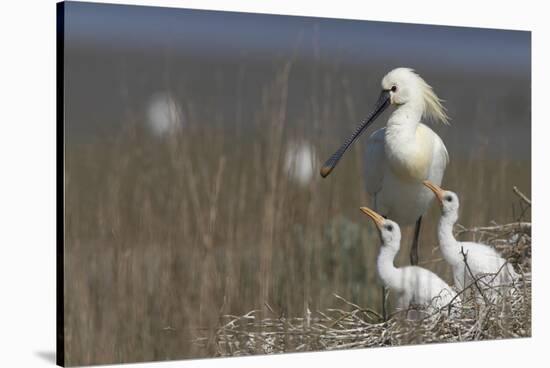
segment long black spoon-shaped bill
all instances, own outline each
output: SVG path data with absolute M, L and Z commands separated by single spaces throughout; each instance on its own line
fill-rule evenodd
M 383 90 L 380 95 L 379 98 L 372 111 L 358 126 L 350 137 L 342 144 L 338 150 L 331 155 L 329 159 L 325 162 L 320 171 L 320 175 L 324 178 L 330 174 L 347 150 L 352 144 L 366 129 L 390 104 L 390 90 Z

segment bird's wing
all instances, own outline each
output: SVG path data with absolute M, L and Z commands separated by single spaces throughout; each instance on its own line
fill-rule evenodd
M 419 304 L 430 304 L 436 302 L 433 305 L 440 307 L 450 301 L 455 294 L 451 287 L 437 275 L 431 271 L 421 267 L 415 266 L 407 266 L 402 268 L 406 279 L 409 280 L 409 288 L 414 291 L 413 297 Z
M 467 253 L 467 262 L 474 275 L 483 274 L 497 274 L 497 277 L 491 276 L 483 279 L 483 282 L 490 282 L 499 285 L 507 284 L 519 279 L 519 275 L 515 271 L 512 265 L 493 248 L 488 245 L 470 242 L 463 242 L 465 251 Z M 465 270 L 464 272 L 469 272 Z
M 385 159 L 385 151 L 384 144 L 385 128 L 381 128 L 372 133 L 368 138 L 365 153 L 365 158 L 364 162 L 365 166 L 366 189 L 369 194 L 373 195 L 380 191 L 384 175 Z
M 431 130 L 434 138 L 433 155 L 432 163 L 429 174 L 428 180 L 440 185 L 442 181 L 444 172 L 446 167 L 449 162 L 449 157 L 448 152 L 443 142 L 439 136 L 434 132 L 429 127 L 425 126 L 426 128 Z
M 438 147 L 440 157 L 443 162 L 445 162 L 445 167 L 449 162 L 450 160 L 448 152 L 445 145 L 440 137 L 434 132 L 436 139 L 436 147 Z
M 460 244 L 466 254 L 466 259 L 470 268 L 474 274 L 481 273 L 495 273 L 501 271 L 501 267 L 506 263 L 506 260 L 493 248 L 485 244 L 469 242 L 462 242 Z

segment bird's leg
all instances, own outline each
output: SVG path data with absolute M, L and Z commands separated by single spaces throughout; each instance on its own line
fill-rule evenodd
M 382 292 L 382 316 L 384 321 L 387 321 L 386 300 L 387 302 L 387 288 L 384 286 L 383 285 L 381 290 Z
M 382 316 L 384 321 L 387 321 L 387 312 L 386 308 L 387 296 L 387 288 L 384 286 L 383 285 L 381 290 L 382 292 Z M 383 215 L 384 219 L 388 219 L 386 215 Z M 376 205 L 376 194 L 375 196 L 375 207 Z
M 418 263 L 418 241 L 420 233 L 422 218 L 422 216 L 420 216 L 417 221 L 415 227 L 414 237 L 410 253 L 410 261 L 411 265 L 417 265 Z

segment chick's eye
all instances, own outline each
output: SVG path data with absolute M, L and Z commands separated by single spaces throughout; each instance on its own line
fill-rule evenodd
M 395 85 L 394 85 L 391 87 L 391 91 L 394 92 L 398 91 L 397 90 L 397 86 Z
M 447 196 L 446 199 L 447 202 L 452 202 L 452 197 L 451 196 Z
M 389 231 L 392 231 L 393 230 L 393 226 L 391 224 L 387 224 L 389 225 L 386 225 L 386 229 Z

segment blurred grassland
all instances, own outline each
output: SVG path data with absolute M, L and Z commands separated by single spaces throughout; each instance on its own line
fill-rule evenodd
M 246 90 L 258 100 L 254 103 L 241 94 L 225 95 L 238 87 L 229 82 L 211 84 L 202 95 L 192 88 L 197 84 L 172 82 L 166 86 L 182 104 L 184 127 L 172 135 L 157 140 L 144 128 L 146 116 L 130 102 L 124 120 L 103 139 L 67 140 L 65 170 L 65 262 L 66 364 L 97 364 L 214 356 L 214 344 L 202 348 L 192 343 L 196 336 L 214 332 L 222 314 L 242 315 L 253 309 L 265 310 L 267 302 L 277 313 L 301 317 L 307 308 L 313 311 L 332 306 L 334 292 L 359 305 L 380 309 L 380 290 L 374 266 L 379 242 L 372 224 L 358 209 L 370 203 L 364 190 L 362 154 L 365 137 L 348 153 L 330 177 L 324 180 L 317 174 L 320 163 L 338 146 L 373 103 L 354 87 L 353 74 L 340 70 L 317 70 L 307 75 L 305 67 L 287 62 L 276 65 L 255 88 Z M 529 81 L 510 82 L 497 78 L 477 81 L 482 85 L 490 84 L 494 93 L 456 88 L 457 92 L 447 95 L 451 127 L 435 127 L 447 145 L 451 158 L 443 184 L 459 194 L 462 206 L 460 223 L 466 226 L 513 221 L 518 214 L 517 199 L 511 191 L 514 184 L 530 197 L 531 176 L 530 143 L 513 132 L 517 129 L 530 129 L 530 112 Z M 317 151 L 315 175 L 306 187 L 298 185 L 289 180 L 283 164 L 286 148 L 295 141 L 308 141 Z M 425 221 L 421 236 L 421 263 L 450 281 L 450 269 L 442 263 L 436 246 L 435 228 L 439 210 L 434 203 Z M 407 264 L 412 231 L 406 231 L 397 265 Z M 234 114 L 221 115 L 215 101 L 239 101 Z M 451 79 L 440 73 L 435 82 L 442 87 Z M 376 87 L 380 74 L 373 73 L 370 83 Z M 375 125 L 381 127 L 387 118 L 387 112 Z

